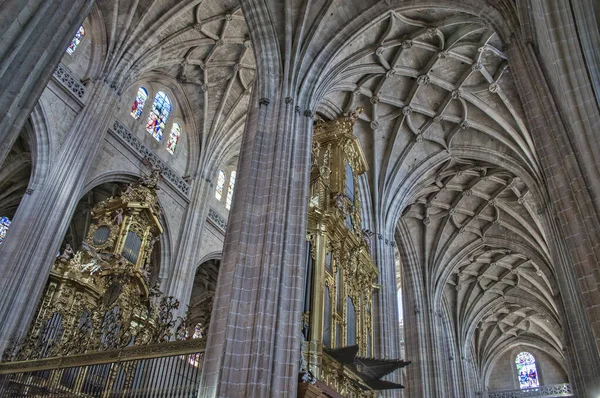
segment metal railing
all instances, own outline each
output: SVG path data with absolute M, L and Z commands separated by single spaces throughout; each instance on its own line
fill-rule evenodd
M 150 345 L 129 347 L 117 350 L 0 364 L 0 397 L 168 397 L 196 397 L 198 392 L 205 342 L 204 338 L 169 342 Z
M 518 390 L 512 390 L 489 392 L 487 393 L 488 398 L 511 398 L 534 397 L 544 397 L 548 398 L 555 397 L 563 397 L 574 396 L 570 384 L 562 384 L 543 386 Z

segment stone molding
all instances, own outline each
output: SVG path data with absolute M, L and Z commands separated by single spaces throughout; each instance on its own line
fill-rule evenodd
M 227 225 L 227 221 L 224 217 L 211 207 L 210 206 L 207 220 L 208 218 L 209 222 L 224 234 L 225 234 Z
M 67 92 L 74 96 L 79 101 L 83 100 L 86 91 L 85 87 L 77 77 L 63 64 L 59 64 L 52 76 L 59 83 L 65 88 Z
M 109 132 L 118 138 L 124 143 L 140 158 L 149 161 L 152 166 L 161 170 L 164 180 L 187 199 L 189 199 L 190 190 L 190 186 L 185 180 L 174 171 L 148 147 L 133 133 L 124 125 L 120 121 L 115 120 L 112 128 L 109 128 Z

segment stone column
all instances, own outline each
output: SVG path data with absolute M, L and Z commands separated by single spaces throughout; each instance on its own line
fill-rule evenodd
M 101 145 L 115 110 L 118 96 L 114 88 L 102 81 L 92 88 L 89 98 L 89 103 L 76 118 L 46 179 L 30 195 L 26 195 L 18 209 L 6 239 L 0 247 L 0 338 L 0 352 L 4 348 L 7 341 L 11 336 L 26 332 L 46 283 L 50 269 L 80 197 L 86 180 L 86 176 Z
M 402 289 L 404 312 L 404 331 L 406 359 L 412 363 L 406 368 L 406 378 L 404 382 L 406 389 L 406 394 L 411 397 L 443 397 L 448 381 L 444 375 L 442 362 L 448 359 L 440 348 L 443 344 L 443 331 L 440 318 L 431 302 L 436 293 L 432 291 L 427 273 L 415 252 L 410 237 L 410 232 L 401 218 L 396 233 L 396 241 L 398 245 L 403 271 Z
M 395 359 L 399 359 L 400 351 L 400 338 L 397 293 L 397 287 L 395 263 L 395 255 L 394 251 L 395 243 L 394 239 L 385 239 L 383 235 L 377 234 L 372 237 L 372 245 L 371 252 L 376 262 L 379 273 L 378 283 L 382 286 L 376 292 L 373 303 L 374 343 L 374 354 L 380 358 Z
M 578 396 L 598 396 L 600 392 L 600 359 L 598 348 L 600 344 L 600 319 L 597 314 L 600 309 L 600 272 L 598 266 L 600 262 L 600 225 L 593 201 L 578 163 L 574 147 L 568 136 L 567 130 L 536 57 L 530 44 L 526 44 L 524 40 L 517 38 L 508 47 L 508 58 L 514 80 L 522 99 L 529 129 L 533 138 L 548 191 L 548 198 L 544 208 L 539 209 L 539 213 L 544 215 L 558 285 L 565 310 L 564 324 L 566 344 L 570 352 L 567 358 L 571 372 L 570 378 Z
M 2 164 L 55 69 L 63 56 L 70 41 L 93 5 L 94 0 L 9 0 L 0 2 L 0 126 L 0 164 Z
M 395 248 L 395 239 L 387 239 L 381 234 L 375 234 L 371 240 L 372 244 L 371 253 L 376 263 L 379 273 L 378 282 L 381 287 L 376 292 L 373 299 L 373 341 L 374 345 L 373 356 L 386 359 L 400 359 L 400 338 L 398 310 L 396 270 L 394 246 Z M 390 381 L 402 383 L 401 369 L 384 378 Z M 399 391 L 382 392 L 384 397 L 399 397 Z
M 196 269 L 198 265 L 198 255 L 201 239 L 209 209 L 210 195 L 214 195 L 214 189 L 211 185 L 209 180 L 205 180 L 198 175 L 193 183 L 190 198 L 190 202 L 186 210 L 185 219 L 181 235 L 170 270 L 167 289 L 167 293 L 180 300 L 181 302 L 179 313 L 184 315 L 192 291 Z
M 209 333 L 202 376 L 201 397 L 274 397 L 291 396 L 296 389 L 300 350 L 301 315 L 303 302 L 305 241 L 312 120 L 296 113 L 290 100 L 286 101 L 276 92 L 273 98 L 258 98 L 255 91 L 252 98 L 242 144 L 232 208 L 230 215 Z

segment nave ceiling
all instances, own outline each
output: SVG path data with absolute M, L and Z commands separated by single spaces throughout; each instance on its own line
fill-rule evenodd
M 541 347 L 559 359 L 563 356 L 562 329 L 556 299 L 558 291 L 551 264 L 547 239 L 538 213 L 543 203 L 543 185 L 536 155 L 502 42 L 497 34 L 478 18 L 446 9 L 427 9 L 388 13 L 365 27 L 348 41 L 332 62 L 331 83 L 318 113 L 327 119 L 362 107 L 363 112 L 355 128 L 369 163 L 368 176 L 362 187 L 370 214 L 368 228 L 385 234 L 397 224 L 399 251 L 410 251 L 403 266 L 419 269 L 409 273 L 425 282 L 424 288 L 437 311 L 450 319 L 452 341 L 459 346 L 463 357 L 473 361 L 486 373 L 491 362 L 517 341 Z M 417 302 L 404 295 L 404 311 L 419 311 Z M 398 274 L 398 280 L 408 277 Z

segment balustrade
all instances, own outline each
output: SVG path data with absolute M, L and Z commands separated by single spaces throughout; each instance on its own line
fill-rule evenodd
M 115 350 L 0 364 L 0 396 L 5 397 L 37 396 L 50 397 L 173 397 L 193 397 L 197 396 L 205 343 L 205 339 L 192 339 L 141 346 L 134 346 Z
M 549 398 L 556 397 L 561 397 L 574 396 L 570 384 L 559 384 L 555 385 L 543 386 L 519 390 L 512 390 L 489 392 L 488 394 L 488 398 L 511 398 L 534 397 L 545 397 Z

